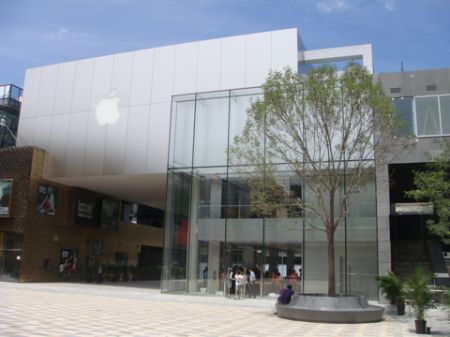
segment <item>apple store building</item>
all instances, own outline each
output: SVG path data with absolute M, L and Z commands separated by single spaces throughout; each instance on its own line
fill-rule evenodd
M 242 131 L 247 117 L 247 109 L 262 93 L 261 87 L 271 70 L 281 70 L 287 67 L 301 71 L 322 62 L 358 60 L 372 71 L 371 45 L 365 45 L 313 50 L 304 49 L 297 29 L 283 30 L 187 43 L 93 58 L 30 69 L 26 72 L 23 102 L 19 125 L 18 138 L 22 144 L 31 145 L 45 150 L 48 158 L 45 164 L 45 180 L 98 192 L 126 201 L 164 210 L 164 232 L 161 277 L 161 291 L 170 293 L 181 292 L 226 296 L 233 292 L 228 276 L 233 269 L 252 270 L 256 276 L 255 296 L 267 296 L 278 291 L 279 287 L 291 282 L 298 292 L 327 292 L 327 252 L 325 235 L 305 225 L 315 219 L 306 219 L 307 215 L 280 209 L 275 212 L 253 213 L 249 199 L 251 187 L 246 172 L 254 171 L 251 163 L 231 161 L 227 149 Z M 379 298 L 375 278 L 380 272 L 390 268 L 390 262 L 380 258 L 380 238 L 388 241 L 388 227 L 380 226 L 379 205 L 376 195 L 375 170 L 361 184 L 358 198 L 347 218 L 336 234 L 336 291 L 341 294 L 350 293 L 365 295 L 372 299 Z M 300 196 L 308 195 L 301 177 L 296 176 L 284 162 L 276 167 L 276 176 L 280 186 Z

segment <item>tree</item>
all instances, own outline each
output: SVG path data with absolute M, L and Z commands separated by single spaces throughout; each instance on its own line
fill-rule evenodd
M 429 231 L 439 237 L 445 244 L 450 244 L 450 143 L 443 145 L 443 151 L 431 162 L 427 163 L 425 171 L 414 171 L 414 176 L 413 181 L 416 188 L 405 192 L 406 196 L 419 200 L 425 200 L 433 203 L 434 213 L 436 216 L 436 220 L 431 219 L 426 222 Z
M 242 134 L 236 137 L 229 150 L 231 160 L 235 163 L 247 162 L 256 168 L 252 171 L 263 178 L 249 179 L 251 188 L 250 200 L 253 210 L 261 216 L 268 216 L 284 205 L 289 205 L 320 220 L 319 224 L 310 222 L 307 225 L 324 232 L 327 240 L 328 272 L 328 295 L 335 295 L 335 273 L 334 238 L 337 227 L 345 218 L 350 206 L 351 197 L 358 189 L 362 178 L 374 169 L 374 153 L 389 143 L 390 130 L 398 125 L 392 111 L 390 100 L 384 95 L 381 86 L 363 66 L 351 63 L 345 69 L 341 76 L 335 67 L 326 65 L 313 69 L 305 77 L 289 69 L 279 72 L 271 72 L 263 87 L 263 97 L 252 104 Z M 283 189 L 275 179 L 276 163 L 282 163 L 299 178 L 303 180 L 303 188 L 308 190 L 308 198 Z M 383 137 L 378 136 L 382 130 Z

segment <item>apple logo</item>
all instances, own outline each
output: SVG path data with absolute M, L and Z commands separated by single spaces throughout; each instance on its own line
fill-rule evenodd
M 118 105 L 120 101 L 120 98 L 115 96 L 117 90 L 113 89 L 110 94 L 108 98 L 104 98 L 99 101 L 96 106 L 95 111 L 97 121 L 99 125 L 111 124 L 115 124 L 120 117 L 120 114 L 118 110 Z

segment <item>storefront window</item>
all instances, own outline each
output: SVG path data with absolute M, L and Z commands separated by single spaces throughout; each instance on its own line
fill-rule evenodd
M 231 157 L 227 149 L 241 133 L 245 125 L 248 109 L 261 95 L 261 89 L 245 89 L 187 96 L 173 98 L 172 121 L 167 197 L 165 248 L 163 272 L 163 291 L 233 295 L 233 281 L 228 277 L 238 270 L 249 275 L 251 269 L 256 277 L 255 285 L 250 291 L 257 296 L 273 296 L 280 288 L 290 283 L 299 292 L 326 292 L 328 279 L 327 258 L 327 242 L 325 232 L 316 229 L 321 227 L 321 220 L 310 215 L 300 206 L 300 202 L 315 199 L 307 184 L 314 183 L 313 178 L 300 176 L 299 170 L 286 163 L 267 165 L 263 146 L 261 162 L 256 166 L 242 158 Z M 339 226 L 335 235 L 336 291 L 342 294 L 351 292 L 367 295 L 371 298 L 377 298 L 375 277 L 377 269 L 375 186 L 373 173 L 362 184 L 348 217 Z M 337 204 L 346 186 L 344 182 L 337 194 Z M 345 165 L 349 170 L 352 165 Z

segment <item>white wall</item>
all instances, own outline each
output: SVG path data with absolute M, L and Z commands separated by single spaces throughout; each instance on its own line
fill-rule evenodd
M 297 28 L 279 31 L 224 38 L 176 45 L 106 56 L 31 69 L 26 72 L 23 103 L 19 125 L 18 137 L 24 144 L 42 147 L 52 156 L 56 165 L 53 171 L 54 177 L 117 175 L 148 173 L 162 173 L 166 171 L 169 134 L 171 95 L 258 86 L 262 84 L 270 70 L 280 70 L 287 66 L 297 69 L 298 39 Z M 95 119 L 95 106 L 100 99 L 107 97 L 114 88 L 120 98 L 119 109 L 121 116 L 116 124 L 100 126 Z

